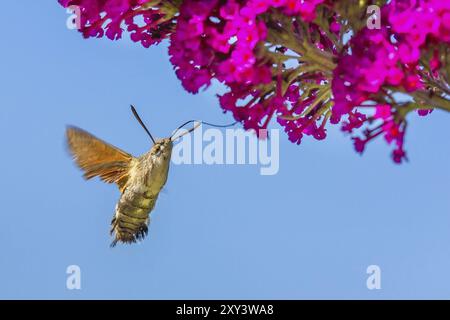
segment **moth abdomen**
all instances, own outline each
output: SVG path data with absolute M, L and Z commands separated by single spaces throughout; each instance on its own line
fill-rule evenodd
M 116 207 L 115 213 L 111 223 L 111 234 L 113 234 L 115 238 L 111 244 L 113 248 L 118 242 L 129 243 L 133 243 L 143 239 L 148 234 L 149 214 L 153 210 L 157 197 L 151 196 L 147 193 L 143 192 L 137 192 L 127 189 L 122 195 Z

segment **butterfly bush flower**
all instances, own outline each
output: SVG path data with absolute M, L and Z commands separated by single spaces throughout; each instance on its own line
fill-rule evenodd
M 107 37 L 112 40 L 120 39 L 124 31 L 128 32 L 132 40 L 147 47 L 167 39 L 169 43 L 169 56 L 175 72 L 185 90 L 195 94 L 208 88 L 212 82 L 222 83 L 226 90 L 218 98 L 221 108 L 241 123 L 245 129 L 257 132 L 275 122 L 283 128 L 291 142 L 300 144 L 305 135 L 321 141 L 326 138 L 328 125 L 340 125 L 343 132 L 350 135 L 356 151 L 362 154 L 368 142 L 380 136 L 392 147 L 392 158 L 397 164 L 407 159 L 404 145 L 408 115 L 414 111 L 420 116 L 426 116 L 436 108 L 450 112 L 449 70 L 446 62 L 450 57 L 450 2 L 438 0 L 404 0 L 376 1 L 381 7 L 381 21 L 379 30 L 367 28 L 367 7 L 374 1 L 301 0 L 58 0 L 64 7 L 77 6 L 81 14 L 81 31 L 84 37 Z
M 109 39 L 114 40 L 120 39 L 125 28 L 130 33 L 131 39 L 135 42 L 141 42 L 144 47 L 148 47 L 161 41 L 168 36 L 174 27 L 176 10 L 171 1 L 126 0 L 58 0 L 59 3 L 65 7 L 75 7 L 79 9 L 80 13 L 80 30 L 85 38 L 94 37 L 103 37 L 105 34 Z
M 448 75 L 438 73 L 443 61 L 448 58 L 448 48 L 450 32 L 448 17 L 450 17 L 450 2 L 431 1 L 392 1 L 383 8 L 381 15 L 383 19 L 381 30 L 370 30 L 365 28 L 356 34 L 350 41 L 351 50 L 340 56 L 338 64 L 333 73 L 332 87 L 334 98 L 333 115 L 338 118 L 345 116 L 357 109 L 369 108 L 371 102 L 384 104 L 375 106 L 375 114 L 367 120 L 369 127 L 375 119 L 382 120 L 382 125 L 363 131 L 364 139 L 354 138 L 356 151 L 362 152 L 366 143 L 379 135 L 383 135 L 388 143 L 396 143 L 392 156 L 395 162 L 400 163 L 406 156 L 403 146 L 406 123 L 405 114 L 417 108 L 419 115 L 424 116 L 431 112 L 431 107 L 438 107 L 448 110 L 449 85 L 444 80 Z M 414 99 L 411 103 L 399 103 L 392 97 L 396 93 L 409 93 Z M 433 95 L 443 101 L 432 101 Z M 345 131 L 353 132 L 357 127 Z M 446 96 L 447 101 L 439 97 Z M 442 91 L 437 96 L 436 91 Z

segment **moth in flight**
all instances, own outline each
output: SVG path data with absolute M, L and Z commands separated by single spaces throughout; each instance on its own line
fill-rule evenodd
M 131 106 L 133 114 L 152 140 L 153 144 L 151 150 L 139 157 L 134 157 L 130 154 L 97 138 L 91 134 L 77 127 L 69 126 L 66 132 L 68 146 L 75 162 L 84 172 L 84 179 L 90 179 L 97 176 L 105 182 L 117 184 L 121 193 L 120 198 L 115 208 L 115 212 L 111 224 L 111 235 L 115 237 L 110 246 L 114 247 L 118 242 L 127 243 L 133 243 L 144 238 L 148 232 L 149 216 L 154 207 L 160 192 L 167 180 L 172 150 L 173 142 L 196 129 L 201 122 L 196 123 L 194 127 L 177 136 L 179 130 L 195 120 L 188 121 L 174 131 L 171 137 L 155 140 L 137 113 L 135 108 Z

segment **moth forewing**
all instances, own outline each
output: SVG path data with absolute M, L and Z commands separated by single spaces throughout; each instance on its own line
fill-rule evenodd
M 66 129 L 67 142 L 68 146 L 75 162 L 84 172 L 84 176 L 87 180 L 97 176 L 104 181 L 108 183 L 117 183 L 120 189 L 125 188 L 128 178 L 128 173 L 131 165 L 135 158 L 129 154 L 97 138 L 88 132 L 76 127 L 70 126 Z

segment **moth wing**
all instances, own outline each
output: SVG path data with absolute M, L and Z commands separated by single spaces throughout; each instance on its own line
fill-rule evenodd
M 117 183 L 121 192 L 125 189 L 128 181 L 128 174 L 134 158 L 133 156 L 99 139 L 87 132 L 77 127 L 68 127 L 66 131 L 67 143 L 75 162 L 84 172 L 84 179 L 90 179 L 98 175 L 102 181 L 109 183 Z

